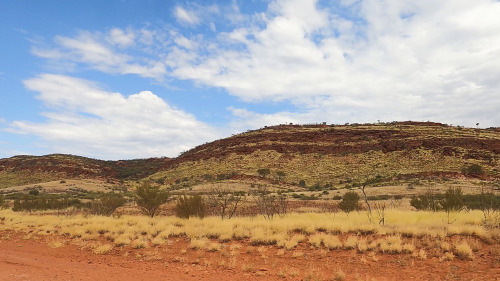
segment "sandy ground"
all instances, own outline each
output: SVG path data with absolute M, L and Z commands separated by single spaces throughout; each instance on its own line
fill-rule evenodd
M 483 245 L 472 261 L 459 260 L 441 261 L 436 257 L 429 257 L 424 260 L 405 254 L 358 253 L 353 250 L 338 250 L 330 251 L 311 248 L 304 243 L 291 252 L 272 246 L 253 246 L 243 242 L 238 242 L 239 248 L 231 247 L 233 242 L 224 249 L 214 252 L 190 249 L 185 238 L 177 238 L 168 245 L 143 249 L 116 248 L 108 254 L 101 255 L 95 254 L 84 243 L 58 237 L 33 237 L 29 239 L 23 239 L 24 234 L 3 231 L 0 236 L 0 280 L 10 281 L 27 280 L 178 280 L 215 280 L 219 281 L 232 280 L 500 280 L 500 262 L 498 254 L 498 245 Z M 64 243 L 63 247 L 53 248 L 48 245 L 55 239 Z

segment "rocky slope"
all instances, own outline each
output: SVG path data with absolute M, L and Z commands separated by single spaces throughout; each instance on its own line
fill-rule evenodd
M 91 178 L 133 180 L 149 178 L 163 184 L 175 186 L 191 186 L 208 181 L 232 179 L 249 182 L 258 181 L 311 186 L 348 187 L 370 179 L 382 184 L 396 181 L 410 182 L 414 180 L 433 178 L 445 179 L 474 177 L 496 182 L 500 177 L 500 128 L 475 129 L 430 122 L 394 122 L 376 124 L 316 125 L 285 125 L 262 128 L 198 146 L 173 159 L 163 158 L 117 161 L 104 161 L 69 155 L 19 156 L 0 160 L 0 187 L 71 178 Z M 258 174 L 259 169 L 268 170 L 268 174 Z
M 242 179 L 259 178 L 258 169 L 269 169 L 270 173 L 264 180 L 297 184 L 303 181 L 309 186 L 334 186 L 341 187 L 362 182 L 370 177 L 382 182 L 434 177 L 444 178 L 463 177 L 480 177 L 484 179 L 494 180 L 499 177 L 500 133 L 499 128 L 477 129 L 450 126 L 445 124 L 426 122 L 393 122 L 377 124 L 324 125 L 285 125 L 269 127 L 244 133 L 201 145 L 181 155 L 167 164 L 167 169 L 152 176 L 153 180 L 163 178 L 168 182 L 185 182 L 192 184 L 209 179 L 237 178 Z M 473 164 L 480 165 L 480 171 L 468 170 Z

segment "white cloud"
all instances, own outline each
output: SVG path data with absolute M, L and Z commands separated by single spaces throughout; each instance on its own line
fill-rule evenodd
M 260 102 L 288 100 L 319 121 L 337 116 L 367 122 L 388 118 L 426 120 L 426 119 L 472 125 L 478 120 L 483 124 L 496 125 L 500 122 L 499 101 L 497 94 L 500 90 L 500 83 L 497 78 L 500 73 L 500 16 L 500 2 L 487 0 L 441 1 L 406 1 L 367 0 L 348 3 L 352 19 L 327 8 L 320 8 L 315 1 L 276 1 L 272 3 L 263 23 L 235 29 L 227 33 L 220 33 L 215 48 L 211 48 L 208 53 L 198 53 L 197 60 L 182 60 L 173 67 L 172 75 L 182 79 L 191 79 L 205 85 L 224 88 L 231 94 L 248 101 Z M 319 97 L 326 97 L 326 102 L 319 104 L 314 102 Z
M 107 33 L 93 33 L 85 31 L 81 32 L 75 37 L 56 36 L 55 41 L 57 47 L 53 48 L 48 48 L 32 47 L 32 53 L 37 56 L 48 59 L 52 62 L 56 61 L 65 66 L 71 65 L 67 69 L 75 69 L 74 63 L 83 63 L 88 65 L 93 68 L 103 72 L 115 74 L 136 74 L 143 77 L 154 78 L 161 81 L 167 73 L 164 63 L 153 58 L 146 58 L 148 50 L 146 44 L 152 44 L 155 40 L 153 31 L 148 31 L 142 30 L 137 32 L 130 30 L 126 32 L 118 28 L 114 28 Z M 143 52 L 144 56 L 130 55 L 124 52 L 124 48 L 128 48 L 127 51 L 134 52 L 135 40 L 144 45 L 137 47 Z
M 174 14 L 178 21 L 191 26 L 190 35 L 171 28 L 128 30 L 115 29 L 102 33 L 83 32 L 74 37 L 56 37 L 56 48 L 32 50 L 37 55 L 52 60 L 86 64 L 101 71 L 120 74 L 131 73 L 160 80 L 165 79 L 191 80 L 199 85 L 221 88 L 244 101 L 259 103 L 286 101 L 296 107 L 263 114 L 247 112 L 245 117 L 239 115 L 243 109 L 232 109 L 236 119 L 233 124 L 253 124 L 293 119 L 297 122 L 372 122 L 376 120 L 431 120 L 471 126 L 478 122 L 487 126 L 498 126 L 500 122 L 500 100 L 497 95 L 500 90 L 500 35 L 498 28 L 500 24 L 500 2 L 489 0 L 398 1 L 390 0 L 343 0 L 337 8 L 323 1 L 307 0 L 278 0 L 270 3 L 266 13 L 244 14 L 233 0 L 231 7 L 201 6 L 193 3 L 175 7 Z M 203 32 L 208 28 L 215 32 L 215 38 Z M 194 28 L 202 30 L 197 34 Z
M 189 11 L 179 6 L 177 6 L 174 11 L 174 15 L 179 22 L 184 24 L 197 25 L 200 23 L 200 20 L 194 11 Z
M 108 159 L 130 158 L 160 156 L 175 156 L 181 151 L 186 150 L 205 141 L 214 140 L 217 136 L 213 128 L 206 124 L 197 120 L 194 116 L 173 107 L 151 92 L 146 91 L 128 96 L 118 93 L 109 92 L 101 89 L 92 82 L 62 75 L 44 74 L 37 77 L 24 81 L 25 86 L 29 89 L 40 93 L 38 97 L 50 110 L 41 114 L 46 118 L 45 122 L 37 123 L 22 121 L 12 122 L 10 131 L 17 133 L 26 133 L 38 136 L 47 142 L 53 152 L 70 153 Z
M 135 34 L 133 31 L 126 32 L 121 29 L 117 28 L 113 28 L 109 33 L 109 43 L 117 45 L 121 47 L 125 47 L 130 46 L 134 44 Z

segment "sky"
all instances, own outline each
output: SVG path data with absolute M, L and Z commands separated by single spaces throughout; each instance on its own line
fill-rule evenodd
M 223 1 L 103 0 L 0 0 L 0 158 L 22 155 L 43 155 L 53 153 L 66 153 L 107 160 L 173 156 L 196 146 L 248 130 L 285 123 L 305 124 L 326 122 L 332 124 L 404 121 L 431 121 L 470 127 L 500 127 L 500 2 L 491 0 L 245 0 Z

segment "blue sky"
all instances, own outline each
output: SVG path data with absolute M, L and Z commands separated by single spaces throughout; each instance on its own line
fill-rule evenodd
M 251 129 L 283 123 L 345 123 L 407 120 L 430 121 L 474 127 L 477 122 L 482 127 L 500 126 L 500 2 L 489 0 L 376 0 L 176 1 L 147 0 L 97 1 L 4 1 L 0 1 L 0 158 L 23 154 L 68 153 L 102 159 L 125 159 L 175 155 L 197 145 Z

